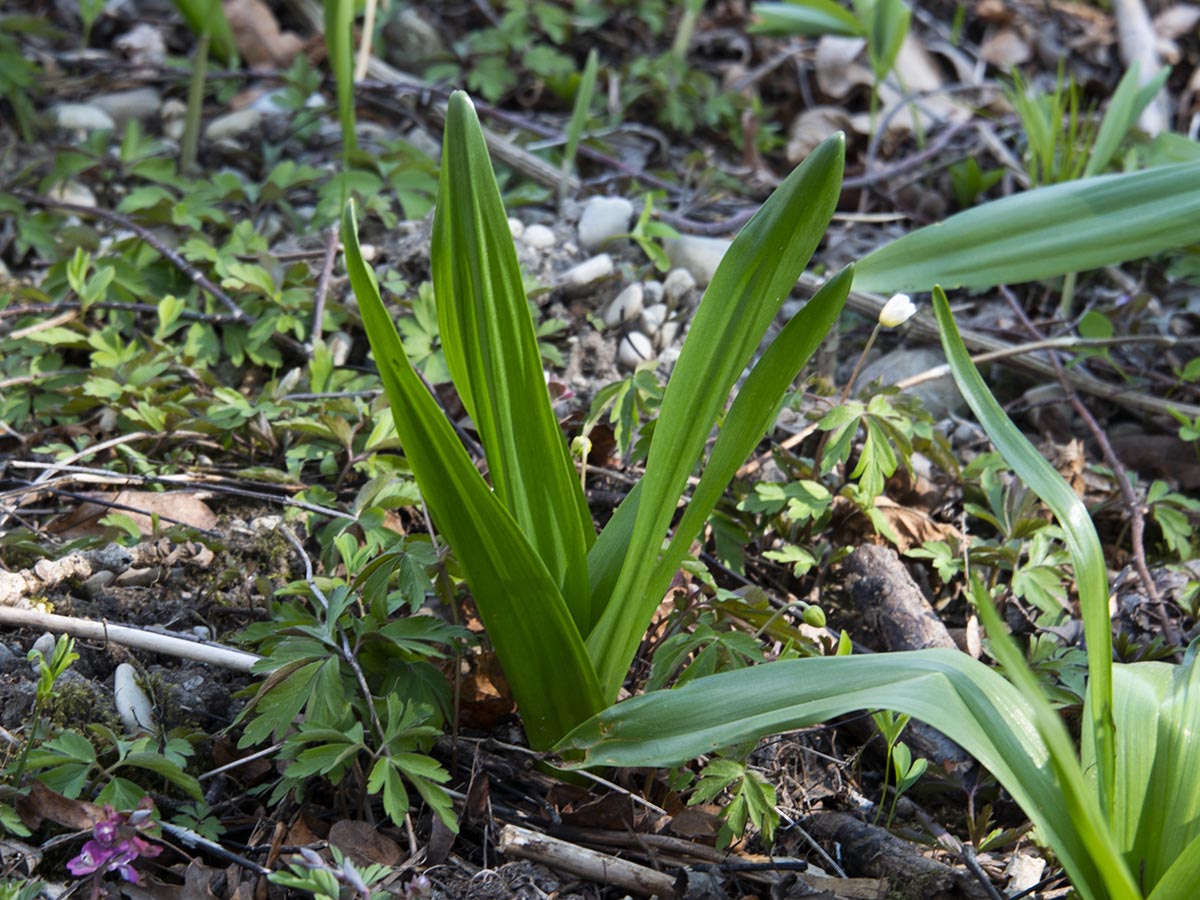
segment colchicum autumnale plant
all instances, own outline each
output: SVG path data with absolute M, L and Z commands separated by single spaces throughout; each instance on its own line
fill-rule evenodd
M 840 135 L 825 141 L 778 189 L 736 239 L 707 289 L 666 389 L 643 478 L 597 537 L 563 437 L 551 412 L 516 256 L 477 118 L 465 93 L 450 97 L 432 250 L 439 323 L 451 375 L 485 447 L 491 485 L 479 474 L 444 414 L 412 368 L 358 247 L 353 209 L 347 207 L 343 230 L 348 271 L 393 409 L 395 427 L 434 520 L 454 551 L 517 700 L 531 745 L 577 753 L 585 766 L 672 764 L 729 745 L 860 709 L 889 709 L 928 721 L 970 750 L 1020 802 L 1085 898 L 1178 897 L 1200 874 L 1200 798 L 1188 780 L 1196 764 L 1195 653 L 1178 669 L 1157 663 L 1112 667 L 1104 561 L 1085 508 L 1001 413 L 969 361 L 939 288 L 934 294 L 943 340 L 960 386 L 1002 453 L 1054 510 L 1069 536 L 1092 661 L 1082 765 L 1060 720 L 1036 689 L 982 589 L 974 596 L 1008 678 L 963 654 L 948 651 L 792 660 L 704 678 L 612 706 L 640 641 L 675 571 L 737 468 L 769 427 L 779 400 L 836 317 L 850 288 L 851 270 L 840 272 L 792 319 L 755 365 L 727 413 L 701 476 L 668 544 L 670 521 L 726 398 L 822 235 L 839 194 L 843 155 Z M 1085 179 L 996 201 L 907 236 L 863 259 L 856 282 L 875 290 L 928 290 L 939 282 L 976 286 L 1043 278 L 1114 263 L 1200 240 L 1200 164 L 1188 163 L 1136 173 Z
M 547 749 L 576 725 L 614 702 L 645 630 L 687 549 L 735 472 L 769 427 L 779 400 L 838 315 L 849 289 L 850 271 L 839 273 L 792 320 L 758 362 L 725 417 L 725 423 L 669 546 L 663 548 L 674 511 L 727 396 L 810 257 L 834 212 L 841 179 L 844 141 L 831 137 L 784 182 L 733 244 L 701 303 L 665 394 L 643 479 L 597 537 L 566 443 L 550 405 L 517 259 L 478 120 L 465 93 L 450 98 L 432 246 L 432 265 L 441 334 L 449 370 L 486 451 L 491 486 L 480 476 L 446 418 L 414 372 L 357 246 L 354 212 L 348 208 L 343 230 L 349 273 L 393 409 L 396 429 L 435 522 L 453 549 L 514 693 L 532 745 Z

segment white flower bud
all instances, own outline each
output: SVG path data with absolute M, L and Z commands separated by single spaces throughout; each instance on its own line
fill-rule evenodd
M 909 295 L 902 293 L 897 293 L 890 298 L 880 312 L 878 320 L 880 325 L 887 328 L 894 328 L 904 323 L 916 313 L 916 307 Z

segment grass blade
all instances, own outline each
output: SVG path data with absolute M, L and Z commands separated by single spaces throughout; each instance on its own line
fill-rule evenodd
M 190 30 L 196 35 L 200 35 L 207 31 L 211 34 L 211 53 L 231 68 L 236 68 L 238 60 L 235 41 L 223 4 L 218 0 L 174 0 L 175 5 L 185 20 Z
M 833 215 L 840 189 L 844 158 L 844 137 L 839 134 L 823 143 L 784 181 L 740 233 L 726 253 L 701 302 L 665 392 L 648 458 L 636 519 L 616 587 L 587 643 L 606 697 L 615 699 L 652 612 L 660 600 L 646 591 L 677 502 L 732 385 L 747 364 L 769 324 L 806 265 Z
M 1123 76 L 1110 101 L 1092 146 L 1091 152 L 1083 174 L 1087 176 L 1097 175 L 1105 170 L 1136 123 L 1140 115 L 1161 89 L 1170 73 L 1170 68 L 1164 67 L 1143 88 L 1139 87 L 1139 65 L 1135 59 Z
M 1200 769 L 1200 744 L 1195 737 L 1200 731 L 1200 646 L 1191 646 L 1182 665 L 1151 662 L 1114 666 L 1114 716 L 1117 728 L 1117 787 L 1114 829 L 1128 865 L 1136 868 L 1147 891 L 1155 888 L 1200 834 L 1200 790 L 1194 774 Z M 1084 735 L 1083 764 L 1088 767 L 1095 750 Z
M 1088 650 L 1089 676 L 1087 689 L 1091 734 L 1096 743 L 1096 767 L 1101 805 L 1107 820 L 1111 821 L 1114 795 L 1115 743 L 1112 709 L 1112 645 L 1106 564 L 1099 539 L 1087 510 L 1072 489 L 1018 429 L 997 402 L 973 364 L 957 330 L 945 293 L 938 286 L 933 293 L 933 306 L 941 333 L 942 344 L 959 390 L 1003 458 L 1052 511 L 1064 532 L 1066 544 L 1072 559 Z
M 347 205 L 342 230 L 348 272 L 392 408 L 396 431 L 435 522 L 453 548 L 463 569 L 489 637 L 503 663 L 532 746 L 545 749 L 576 724 L 603 707 L 597 678 L 557 585 L 513 519 L 477 471 L 446 418 L 411 365 L 359 249 L 353 206 Z
M 1049 278 L 1127 261 L 1200 241 L 1200 163 L 1183 163 L 1132 173 L 1086 178 L 1029 191 L 975 207 L 934 225 L 922 228 L 872 252 L 856 265 L 855 288 L 866 291 L 929 291 L 935 286 L 978 288 Z
M 598 74 L 598 51 L 593 47 L 589 52 L 578 85 L 571 118 L 566 131 L 567 140 L 562 161 L 562 177 L 560 181 L 560 201 L 564 198 L 567 188 L 568 177 L 572 172 L 578 148 L 588 119 Z
M 355 0 L 324 0 L 324 28 L 327 56 L 335 79 L 337 103 L 343 142 L 343 158 L 348 169 L 349 155 L 357 149 L 355 120 L 353 38 L 355 7 Z
M 580 634 L 586 634 L 594 622 L 588 587 L 586 553 L 596 534 L 563 434 L 552 411 L 533 324 L 510 231 L 477 116 L 465 92 L 455 92 L 448 103 L 442 165 L 431 250 L 439 326 L 451 375 L 482 440 L 496 494 L 514 517 L 563 592 Z

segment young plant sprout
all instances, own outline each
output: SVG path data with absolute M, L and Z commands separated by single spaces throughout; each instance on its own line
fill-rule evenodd
M 880 311 L 877 323 L 869 337 L 841 394 L 840 402 L 844 404 L 851 392 L 864 363 L 874 344 L 881 328 L 894 328 L 900 326 L 915 314 L 916 308 L 909 295 L 904 293 L 897 293 L 892 296 Z

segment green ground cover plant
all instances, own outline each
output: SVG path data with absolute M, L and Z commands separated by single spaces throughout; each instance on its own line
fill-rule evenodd
M 1083 768 L 1062 724 L 1000 626 L 988 588 L 973 578 L 971 594 L 1009 679 L 967 656 L 943 652 L 778 662 L 695 679 L 677 690 L 653 692 L 610 707 L 662 593 L 734 472 L 762 435 L 802 361 L 833 322 L 852 274 L 840 272 L 790 323 L 757 363 L 732 405 L 672 539 L 666 540 L 675 506 L 725 398 L 830 217 L 841 168 L 841 143 L 830 139 L 790 176 L 735 241 L 706 293 L 662 400 L 643 478 L 597 538 L 563 437 L 550 413 L 532 326 L 506 221 L 477 120 L 464 93 L 450 99 L 432 252 L 440 329 L 451 374 L 482 439 L 493 486 L 484 481 L 412 367 L 358 250 L 352 205 L 343 226 L 349 272 L 392 406 L 396 429 L 434 520 L 455 552 L 517 699 L 531 744 L 582 754 L 581 765 L 662 765 L 853 709 L 886 708 L 932 722 L 973 752 L 1019 800 L 1085 897 L 1140 896 L 1121 851 L 1146 852 L 1147 836 L 1117 817 L 1116 792 L 1128 800 L 1145 787 L 1154 755 L 1182 752 L 1174 726 L 1189 726 L 1178 702 L 1195 668 L 1190 661 L 1166 682 L 1148 669 L 1122 669 L 1114 696 L 1104 564 L 1090 519 L 1074 495 L 1001 413 L 964 353 L 940 286 L 933 291 L 944 344 L 962 390 L 1004 456 L 1057 514 L 1074 562 L 1091 654 Z M 1140 173 L 1087 179 L 984 205 L 876 251 L 859 265 L 871 286 L 908 287 L 949 279 L 977 284 L 1041 277 L 1117 261 L 1200 237 L 1195 191 L 1179 191 L 1197 169 L 1187 164 Z M 1200 845 L 1188 848 L 1190 794 L 1172 815 L 1175 855 L 1156 854 L 1148 887 L 1167 897 L 1200 860 Z M 1138 241 L 1128 240 L 1128 216 L 1150 208 L 1184 231 L 1170 237 L 1152 228 Z M 1163 727 L 1161 743 L 1135 751 L 1117 740 L 1113 715 L 1140 736 Z M 1146 681 L 1164 708 L 1123 702 Z M 1031 227 L 1055 237 L 1035 260 L 1027 252 Z M 1172 788 L 1180 776 L 1156 769 Z

